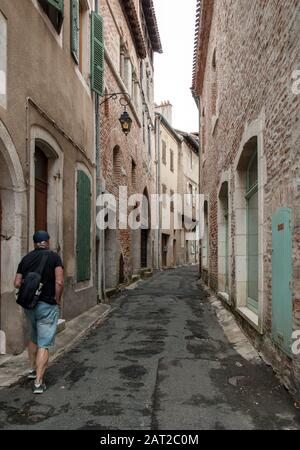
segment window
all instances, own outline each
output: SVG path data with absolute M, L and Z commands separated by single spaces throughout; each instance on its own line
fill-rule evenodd
M 247 168 L 247 181 L 246 196 L 245 196 L 247 204 L 247 273 L 247 307 L 257 314 L 258 308 L 258 170 L 257 151 L 251 159 Z
M 209 256 L 209 231 L 208 210 L 208 203 L 206 200 L 204 203 L 204 233 L 202 241 L 202 261 L 203 267 L 207 269 L 208 268 Z
M 120 75 L 123 80 L 124 80 L 125 66 L 125 53 L 126 53 L 124 45 L 122 40 L 121 39 L 120 50 Z
M 134 160 L 132 160 L 132 168 L 131 172 L 132 186 L 133 190 L 136 190 L 136 164 Z
M 167 187 L 164 183 L 162 186 L 163 202 L 163 206 L 165 207 L 167 202 L 166 199 L 167 201 L 166 197 L 167 191 Z
M 152 142 L 151 129 L 151 125 L 148 125 L 148 153 L 149 159 L 151 158 L 152 150 Z
M 170 211 L 173 212 L 174 212 L 174 191 L 172 190 L 170 190 L 171 201 L 170 204 Z
M 237 162 L 235 177 L 235 201 L 238 206 L 238 210 L 235 219 L 234 236 L 235 234 L 234 245 L 236 246 L 235 257 L 235 266 L 240 268 L 235 274 L 236 294 L 236 299 L 238 308 L 245 308 L 246 314 L 250 309 L 252 318 L 256 315 L 255 322 L 259 326 L 258 320 L 259 312 L 259 302 L 262 298 L 261 294 L 262 288 L 259 290 L 259 281 L 262 281 L 262 274 L 259 275 L 259 266 L 263 264 L 263 252 L 261 246 L 263 243 L 263 226 L 260 217 L 261 211 L 260 206 L 262 201 L 259 197 L 258 160 L 258 140 L 257 136 L 253 136 L 244 145 L 241 153 Z
M 7 103 L 7 85 L 6 87 L 7 81 L 7 21 L 0 11 L 0 105 L 6 109 Z
M 187 188 L 188 192 L 187 199 L 187 205 L 191 206 L 193 201 L 193 188 L 192 184 L 188 183 L 187 184 Z
M 213 55 L 212 65 L 213 71 L 212 77 L 211 96 L 211 104 L 212 116 L 217 116 L 217 106 L 218 92 L 217 73 L 217 65 L 216 50 L 215 48 Z
M 133 72 L 133 68 L 132 63 L 129 57 L 125 57 L 124 64 L 124 82 L 128 92 L 131 97 L 132 95 L 132 84 Z
M 202 116 L 202 121 L 201 128 L 202 136 L 201 134 L 202 144 L 202 152 L 205 153 L 206 151 L 206 135 L 205 118 L 205 110 L 203 107 Z
M 193 153 L 191 149 L 190 150 L 190 156 L 189 154 L 190 158 L 190 169 L 193 169 Z
M 49 18 L 50 21 L 54 27 L 59 35 L 62 27 L 64 11 L 64 0 L 38 0 L 42 8 Z
M 75 60 L 79 67 L 80 72 L 83 72 L 84 58 L 84 48 L 86 47 L 86 43 L 84 42 L 85 32 L 85 17 L 87 12 L 83 5 L 82 0 L 71 0 L 71 48 L 72 54 Z
M 82 282 L 90 280 L 91 274 L 91 194 L 91 182 L 89 177 L 83 171 L 79 170 L 77 173 L 77 245 L 76 249 L 77 271 L 77 282 Z
M 165 166 L 167 164 L 166 155 L 166 143 L 163 139 L 162 144 L 162 161 Z
M 170 169 L 173 173 L 174 171 L 174 152 L 171 148 L 170 153 Z
M 121 154 L 120 149 L 117 145 L 113 150 L 113 174 L 116 182 L 120 177 L 121 175 Z

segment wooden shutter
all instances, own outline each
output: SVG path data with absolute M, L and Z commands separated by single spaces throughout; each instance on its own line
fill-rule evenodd
M 48 0 L 49 5 L 54 7 L 55 8 L 63 15 L 64 13 L 64 0 Z
M 103 25 L 103 20 L 101 16 L 94 12 L 92 12 L 91 19 L 91 87 L 93 91 L 102 96 L 104 92 L 104 48 Z
M 71 51 L 74 58 L 77 64 L 79 64 L 80 50 L 79 42 L 80 38 L 80 29 L 79 4 L 79 0 L 71 0 Z
M 91 183 L 89 177 L 82 171 L 78 171 L 77 186 L 77 282 L 80 282 L 90 280 L 91 274 L 90 256 L 91 252 Z

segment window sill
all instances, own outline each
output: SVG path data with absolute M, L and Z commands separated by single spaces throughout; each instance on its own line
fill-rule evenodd
M 228 295 L 226 292 L 218 292 L 218 297 L 220 297 L 222 301 L 223 299 L 227 304 L 231 306 L 232 302 L 231 304 L 229 293 Z
M 263 334 L 261 329 L 260 328 L 259 323 L 259 319 L 258 315 L 253 312 L 247 307 L 238 307 L 237 310 L 238 313 L 255 329 L 258 333 Z
M 86 81 L 82 73 L 79 69 L 77 64 L 75 63 L 76 64 L 75 69 L 75 71 L 78 77 L 87 93 L 90 98 L 92 97 L 91 93 L 91 89 L 87 82 Z
M 82 291 L 89 289 L 93 286 L 92 280 L 88 280 L 84 282 L 76 282 L 74 286 L 74 290 L 76 293 L 80 293 Z

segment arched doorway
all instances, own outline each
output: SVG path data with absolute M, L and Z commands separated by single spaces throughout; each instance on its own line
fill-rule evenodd
M 119 284 L 123 284 L 125 281 L 125 264 L 123 255 L 121 252 L 119 260 Z
M 35 230 L 47 230 L 48 226 L 47 222 L 48 202 L 48 159 L 44 152 L 37 146 L 35 152 Z
M 111 229 L 107 228 L 105 231 L 105 289 L 108 290 L 114 288 L 118 283 L 118 270 L 117 266 L 119 262 L 117 259 L 117 248 L 118 242 L 117 237 L 116 230 Z
M 30 191 L 29 214 L 30 219 L 29 224 L 28 236 L 30 246 L 32 243 L 32 236 L 36 229 L 46 229 L 49 233 L 51 237 L 51 247 L 63 256 L 63 173 L 64 155 L 59 145 L 52 135 L 46 130 L 37 126 L 33 126 L 31 130 L 31 148 L 30 171 Z
M 21 309 L 16 304 L 14 300 L 14 292 L 12 280 L 14 279 L 15 274 L 18 263 L 24 250 L 24 245 L 22 246 L 26 214 L 26 193 L 23 172 L 17 152 L 7 130 L 0 120 L 0 236 L 1 234 L 0 244 L 0 351 L 10 353 L 18 353 L 22 351 L 24 347 L 24 338 L 23 315 Z
M 145 187 L 143 194 L 143 199 L 141 211 L 141 269 L 146 268 L 151 264 L 149 256 L 151 253 L 150 230 L 151 217 L 150 212 L 150 205 L 148 191 Z
M 230 273 L 229 275 L 230 257 L 230 248 L 229 244 L 230 238 L 230 222 L 229 199 L 229 186 L 227 181 L 222 183 L 218 198 L 218 288 L 219 292 L 224 294 L 229 295 Z

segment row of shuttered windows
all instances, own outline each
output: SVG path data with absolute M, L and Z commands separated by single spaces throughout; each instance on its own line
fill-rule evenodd
M 104 45 L 103 24 L 103 20 L 100 15 L 93 11 L 91 14 L 91 87 L 93 91 L 102 96 L 104 92 Z M 71 12 L 71 51 L 76 63 L 79 64 L 80 60 L 80 7 L 80 0 L 70 0 Z M 57 31 L 59 34 L 64 20 L 64 0 L 39 0 L 39 2 Z
M 92 195 L 91 182 L 88 176 L 82 171 L 78 171 L 77 176 L 77 245 L 76 249 L 77 273 L 76 277 L 78 282 L 83 282 L 91 279 L 91 218 L 92 208 L 91 201 Z M 104 50 L 103 19 L 95 12 L 91 12 L 91 89 L 99 95 L 103 95 L 104 89 Z M 80 58 L 80 0 L 70 0 L 71 10 L 71 52 L 76 63 L 79 64 Z M 40 3 L 58 32 L 60 32 L 64 16 L 64 0 L 40 0 Z

